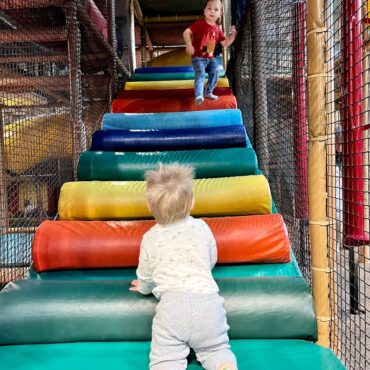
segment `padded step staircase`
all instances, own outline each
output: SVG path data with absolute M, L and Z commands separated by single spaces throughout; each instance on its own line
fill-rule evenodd
M 101 130 L 94 136 L 92 146 L 96 150 L 81 154 L 78 171 L 79 182 L 63 184 L 59 204 L 60 221 L 45 222 L 37 230 L 33 244 L 33 263 L 27 279 L 10 283 L 0 294 L 0 368 L 23 370 L 91 369 L 120 370 L 147 369 L 151 335 L 151 325 L 156 303 L 156 299 L 129 292 L 128 287 L 135 274 L 141 237 L 154 223 L 146 206 L 143 172 L 155 168 L 159 162 L 189 164 L 195 168 L 194 194 L 195 198 L 194 216 L 204 217 L 215 235 L 218 247 L 219 261 L 213 272 L 225 301 L 230 331 L 231 346 L 237 357 L 240 369 L 280 370 L 284 369 L 341 370 L 345 368 L 331 350 L 313 343 L 317 340 L 316 318 L 311 293 L 300 272 L 290 245 L 284 221 L 275 209 L 267 179 L 259 171 L 256 155 L 245 131 L 241 116 L 226 79 L 221 79 L 218 90 L 221 96 L 218 101 L 195 106 L 187 67 L 153 67 L 149 69 L 139 69 L 113 104 L 113 112 L 104 116 Z M 187 369 L 202 369 L 192 355 Z

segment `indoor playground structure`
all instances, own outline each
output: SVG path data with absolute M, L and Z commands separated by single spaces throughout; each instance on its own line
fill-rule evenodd
M 204 1 L 131 0 L 2 0 L 0 7 L 0 370 L 118 370 L 148 369 L 152 321 L 156 308 L 156 298 L 129 292 L 130 283 L 136 276 L 141 238 L 155 223 L 146 203 L 144 173 L 162 164 L 178 163 L 192 166 L 195 171 L 193 216 L 203 218 L 217 239 L 218 261 L 212 272 L 225 300 L 231 347 L 237 358 L 239 370 L 370 370 L 369 179 L 369 92 L 370 70 L 368 2 L 356 0 L 265 0 L 224 0 L 222 26 L 226 33 L 234 23 L 239 31 L 233 47 L 218 52 L 219 78 L 215 92 L 219 99 L 196 105 L 194 101 L 194 73 L 189 56 L 184 52 L 183 30 L 202 15 Z M 188 359 L 188 369 L 202 369 L 192 352 Z

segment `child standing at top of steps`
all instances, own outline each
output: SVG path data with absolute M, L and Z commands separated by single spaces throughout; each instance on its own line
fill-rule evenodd
M 208 80 L 205 91 L 205 98 L 212 100 L 218 99 L 218 96 L 214 95 L 213 91 L 217 84 L 218 80 L 218 64 L 214 56 L 214 51 L 217 43 L 221 43 L 222 46 L 227 47 L 231 45 L 235 39 L 237 32 L 234 26 L 231 29 L 231 35 L 226 38 L 219 25 L 222 12 L 222 2 L 219 0 L 207 0 L 204 9 L 204 19 L 197 20 L 188 28 L 184 31 L 183 35 L 186 46 L 186 52 L 192 56 L 192 62 L 195 73 L 195 103 L 198 105 L 204 103 L 204 96 L 203 98 L 205 73 L 208 72 Z
M 188 166 L 160 164 L 158 170 L 146 172 L 145 176 L 147 183 L 147 203 L 157 222 L 143 237 L 140 252 L 137 280 L 133 280 L 131 289 L 145 295 L 153 293 L 159 301 L 152 327 L 152 339 L 150 357 L 150 370 L 185 370 L 187 366 L 187 357 L 191 347 L 195 352 L 198 360 L 206 370 L 237 370 L 236 359 L 230 349 L 224 301 L 218 294 L 219 290 L 211 272 L 217 260 L 216 242 L 210 229 L 204 221 L 189 216 L 194 204 L 192 187 L 193 183 L 193 169 Z

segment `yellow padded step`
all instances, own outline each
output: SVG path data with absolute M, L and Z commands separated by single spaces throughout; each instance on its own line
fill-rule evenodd
M 136 81 L 126 82 L 124 90 L 156 90 L 177 89 L 189 89 L 194 88 L 194 80 L 174 80 L 172 81 Z M 229 87 L 229 83 L 227 78 L 220 78 L 218 81 L 217 87 Z
M 145 191 L 146 183 L 142 181 L 91 181 L 89 182 L 75 182 L 65 183 L 62 187 L 59 202 L 59 217 L 64 220 L 111 220 L 145 218 L 152 217 L 146 205 Z M 272 205 L 270 189 L 267 179 L 262 175 L 231 177 L 194 180 L 195 206 L 191 215 L 202 216 L 242 215 L 253 214 L 270 214 Z
M 147 62 L 147 66 L 149 67 L 166 66 L 191 66 L 192 64 L 191 57 L 190 55 L 186 53 L 185 48 L 179 48 L 166 53 L 152 59 Z

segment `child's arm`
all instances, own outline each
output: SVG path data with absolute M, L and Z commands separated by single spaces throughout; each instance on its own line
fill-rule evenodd
M 212 269 L 213 269 L 217 261 L 218 256 L 217 249 L 216 241 L 212 232 L 208 225 L 206 225 L 206 229 L 207 227 L 209 242 L 208 240 L 209 253 L 211 268 Z
M 192 32 L 190 28 L 188 28 L 184 31 L 183 36 L 185 43 L 186 47 L 186 51 L 191 57 L 194 53 L 194 48 L 192 44 Z
M 220 42 L 223 47 L 227 47 L 231 45 L 234 41 L 236 37 L 237 33 L 236 27 L 234 26 L 232 26 L 231 29 L 231 34 L 225 38 L 226 39 Z
M 152 271 L 149 262 L 150 260 L 146 248 L 145 240 L 143 239 L 140 250 L 139 263 L 136 273 L 138 278 L 137 281 L 133 280 L 130 290 L 137 291 L 142 294 L 145 295 L 151 294 L 153 289 L 154 289 L 155 285 L 152 279 Z
M 210 251 L 211 269 L 213 269 L 217 261 L 217 247 L 216 242 L 212 233 L 211 234 L 211 238 Z

